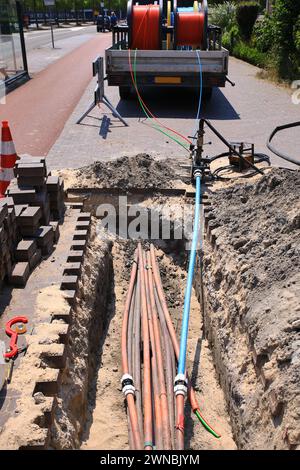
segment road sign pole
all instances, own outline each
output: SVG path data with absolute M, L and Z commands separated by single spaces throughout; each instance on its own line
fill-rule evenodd
M 50 27 L 51 25 L 51 33 L 52 45 L 53 49 L 55 48 L 54 37 L 53 25 L 51 21 Z
M 48 6 L 48 11 L 50 19 L 51 37 L 52 45 L 53 49 L 55 48 L 54 37 L 53 24 L 50 13 L 51 13 L 51 11 L 50 7 L 55 6 L 55 0 L 44 0 L 44 4 L 47 8 Z

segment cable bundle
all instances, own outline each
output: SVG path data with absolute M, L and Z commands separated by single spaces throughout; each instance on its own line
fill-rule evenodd
M 150 245 L 150 251 L 144 251 L 140 243 L 135 254 L 124 312 L 122 331 L 122 363 L 123 367 L 122 388 L 127 402 L 128 414 L 129 443 L 131 449 L 143 449 L 150 450 L 154 449 L 165 450 L 180 448 L 180 440 L 177 435 L 182 433 L 184 424 L 177 423 L 173 385 L 176 372 L 176 361 L 179 357 L 179 345 L 167 305 L 162 286 L 154 246 Z M 195 414 L 204 427 L 216 437 L 219 437 L 206 422 L 201 415 L 194 391 L 188 381 L 188 397 Z

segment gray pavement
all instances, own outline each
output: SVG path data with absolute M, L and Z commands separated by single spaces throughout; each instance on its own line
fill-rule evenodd
M 61 135 L 48 154 L 48 164 L 53 168 L 76 168 L 99 160 L 106 161 L 125 155 L 134 155 L 143 151 L 160 158 L 169 157 L 181 157 L 186 153 L 183 149 L 146 123 L 136 101 L 120 101 L 117 87 L 107 87 L 106 94 L 130 125 L 125 127 L 103 106 L 101 110 L 95 108 L 81 125 L 76 125 L 76 121 L 92 100 L 95 81 L 92 80 L 74 112 L 70 117 Z M 290 90 L 256 77 L 259 69 L 231 57 L 229 77 L 237 83 L 235 87 L 227 85 L 225 89 L 216 90 L 211 101 L 203 104 L 202 115 L 210 119 L 224 136 L 230 140 L 254 142 L 256 151 L 270 154 L 265 145 L 268 136 L 277 125 L 299 120 L 300 116 L 300 106 L 292 103 Z M 143 98 L 152 111 L 162 122 L 186 135 L 191 135 L 194 129 L 197 106 L 197 98 L 193 92 L 158 90 L 143 93 Z M 300 144 L 300 128 L 284 133 L 281 139 L 273 142 L 287 153 L 296 157 Z M 214 143 L 206 147 L 207 153 L 211 155 L 224 151 L 224 146 L 207 130 L 206 140 Z M 104 114 L 112 121 L 106 139 L 98 134 Z M 272 155 L 272 163 L 277 166 L 292 166 L 277 157 Z

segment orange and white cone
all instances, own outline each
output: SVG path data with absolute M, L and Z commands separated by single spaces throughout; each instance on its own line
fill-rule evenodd
M 5 197 L 5 192 L 11 181 L 14 177 L 14 171 L 13 171 L 17 158 L 18 158 L 16 152 L 14 144 L 10 130 L 9 125 L 7 121 L 3 121 L 2 124 L 1 152 L 0 169 L 0 198 Z

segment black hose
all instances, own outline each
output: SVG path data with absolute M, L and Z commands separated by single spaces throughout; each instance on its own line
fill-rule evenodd
M 252 171 L 249 173 L 241 175 L 234 177 L 224 177 L 220 176 L 220 172 L 227 170 L 232 170 L 236 167 L 233 165 L 227 165 L 220 167 L 213 171 L 212 176 L 215 178 L 226 180 L 233 179 L 245 178 L 249 178 L 257 174 L 256 170 Z M 257 164 L 263 162 L 267 162 L 270 167 L 270 159 L 268 155 L 261 153 L 254 153 L 254 163 Z M 210 162 L 214 161 L 220 158 L 228 157 L 230 154 L 229 152 L 225 152 L 223 153 L 218 155 L 214 157 L 210 160 Z
M 206 124 L 221 141 L 222 142 L 226 145 L 230 151 L 239 157 L 244 163 L 249 165 L 250 166 L 259 173 L 263 175 L 264 174 L 262 170 L 255 166 L 252 162 L 248 162 L 243 155 L 234 148 L 217 130 L 211 123 L 208 119 L 204 119 L 203 120 Z
M 291 123 L 276 127 L 271 134 L 268 139 L 267 144 L 268 149 L 281 158 L 289 162 L 299 166 L 300 165 L 300 161 L 293 158 L 279 151 L 271 145 L 271 142 L 276 134 L 280 131 L 291 128 L 295 127 L 300 126 L 300 121 L 299 121 Z

